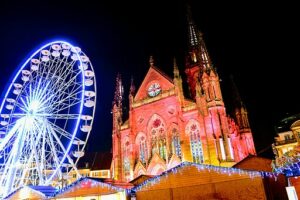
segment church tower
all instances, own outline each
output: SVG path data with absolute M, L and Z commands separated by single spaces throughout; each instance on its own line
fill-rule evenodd
M 120 144 L 121 140 L 120 138 L 121 136 L 120 132 L 122 123 L 122 108 L 123 92 L 123 88 L 121 76 L 122 75 L 118 74 L 116 80 L 116 86 L 112 108 L 113 130 L 112 136 L 113 148 L 113 177 L 115 180 L 119 180 L 123 177 L 121 177 L 122 173 L 122 168 L 121 143 Z
M 210 58 L 201 32 L 197 28 L 192 18 L 190 9 L 189 7 L 187 16 L 188 24 L 188 31 L 189 37 L 188 50 L 188 54 L 186 58 L 186 68 L 185 70 L 190 91 L 191 96 L 197 103 L 202 113 L 204 120 L 211 126 L 207 126 L 206 130 L 208 138 L 208 152 L 210 159 L 210 163 L 217 164 L 232 162 L 234 158 L 232 146 L 229 137 L 229 131 L 226 112 L 221 92 L 219 77 L 215 67 L 213 65 Z M 219 163 L 214 162 L 218 159 Z
M 249 154 L 255 155 L 256 153 L 253 141 L 253 138 L 249 122 L 247 109 L 241 98 L 237 87 L 234 81 L 234 80 L 233 76 L 230 76 L 231 86 L 233 94 L 233 98 L 234 102 L 233 101 L 234 111 L 234 118 L 239 128 L 239 131 L 241 135 L 244 139 L 246 143 L 245 146 L 249 147 L 247 149 L 247 150 Z

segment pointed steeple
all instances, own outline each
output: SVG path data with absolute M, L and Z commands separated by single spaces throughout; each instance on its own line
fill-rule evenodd
M 203 34 L 198 30 L 196 25 L 194 21 L 193 22 L 192 14 L 190 6 L 187 6 L 187 16 L 188 30 L 189 42 L 188 46 L 189 50 L 189 55 L 187 58 L 186 68 L 190 68 L 196 65 L 198 65 L 200 68 L 201 75 L 204 71 L 208 71 L 212 69 L 213 69 L 212 63 L 209 56 L 203 37 Z
M 154 61 L 153 56 L 150 56 L 149 61 L 150 67 L 153 67 L 154 65 Z
M 132 106 L 134 101 L 135 90 L 135 86 L 133 81 L 133 77 L 131 77 L 131 81 L 129 93 L 129 106 L 130 110 L 132 110 Z M 129 116 L 130 118 L 130 115 Z
M 203 33 L 199 32 L 199 54 L 200 58 L 199 63 L 200 61 L 200 66 L 203 66 L 204 71 L 205 70 L 209 70 L 213 69 L 212 63 L 209 56 L 204 40 L 202 36 L 202 34 Z
M 243 102 L 238 91 L 238 89 L 235 83 L 232 74 L 230 77 L 231 80 L 231 84 L 234 101 L 234 117 L 240 129 L 241 133 L 245 132 L 249 132 L 250 128 L 248 117 L 248 113 L 246 107 Z
M 174 56 L 173 65 L 173 70 L 174 76 L 173 80 L 175 87 L 175 91 L 177 92 L 181 106 L 185 105 L 184 104 L 184 97 L 182 83 L 182 79 L 180 75 L 179 69 L 176 61 L 176 59 Z
M 198 46 L 198 32 L 196 28 L 196 26 L 193 20 L 192 15 L 191 8 L 188 4 L 187 9 L 187 15 L 188 29 L 189 43 L 189 47 L 194 47 Z
M 174 78 L 179 78 L 180 76 L 180 75 L 177 63 L 176 59 L 174 56 L 173 63 L 173 68 Z
M 115 91 L 113 104 L 120 108 L 122 107 L 122 103 L 124 90 L 123 88 L 121 76 L 118 72 L 118 74 L 116 78 L 116 87 Z
M 132 76 L 131 78 L 131 82 L 129 94 L 133 96 L 135 92 L 135 88 L 136 89 L 134 84 L 134 80 Z

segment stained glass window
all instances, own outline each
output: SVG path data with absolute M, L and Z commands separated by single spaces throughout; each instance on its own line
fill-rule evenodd
M 151 120 L 150 127 L 151 139 L 152 153 L 152 157 L 156 152 L 162 159 L 166 160 L 167 155 L 166 142 L 165 125 L 160 117 L 156 115 L 154 115 Z
M 139 144 L 139 157 L 140 161 L 144 164 L 146 164 L 147 153 L 147 149 L 146 140 L 144 136 L 143 135 L 140 139 Z
M 177 128 L 173 128 L 172 131 L 172 137 L 171 146 L 172 154 L 173 154 L 177 155 L 181 160 L 181 155 L 182 157 L 181 153 L 180 138 L 179 132 Z
M 203 163 L 204 161 L 204 159 L 202 145 L 200 134 L 200 132 L 199 123 L 195 120 L 190 120 L 187 125 L 186 128 L 186 133 L 189 134 L 190 140 L 191 151 L 192 151 L 193 162 L 198 163 Z
M 127 141 L 124 146 L 124 167 L 125 177 L 126 179 L 130 179 L 130 163 L 129 159 L 130 151 L 130 145 L 129 141 Z

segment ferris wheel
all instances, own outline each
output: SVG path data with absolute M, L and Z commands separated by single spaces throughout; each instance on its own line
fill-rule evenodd
M 80 157 L 84 156 L 84 149 L 90 134 L 94 117 L 96 102 L 96 79 L 92 64 L 87 56 L 83 53 L 79 47 L 75 47 L 69 43 L 62 41 L 54 41 L 43 46 L 31 55 L 15 75 L 2 101 L 0 109 L 0 199 L 4 197 L 21 186 L 30 184 L 35 185 L 47 185 L 51 184 L 52 180 L 62 178 L 65 172 L 64 166 L 70 167 L 70 171 L 75 170 L 78 176 L 76 165 Z

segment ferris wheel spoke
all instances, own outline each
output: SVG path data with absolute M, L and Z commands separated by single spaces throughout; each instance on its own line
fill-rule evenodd
M 68 154 L 68 153 L 65 148 L 63 144 L 62 144 L 60 139 L 53 128 L 51 126 L 47 126 L 50 128 L 52 135 L 55 139 L 56 141 L 59 145 L 61 149 L 65 152 L 65 156 L 62 160 L 63 162 L 64 158 L 67 158 L 68 160 L 68 161 L 76 171 L 78 176 L 81 176 L 77 170 L 75 165 L 73 161 Z
M 26 112 L 26 106 L 25 102 L 22 104 L 18 102 L 14 104 L 16 105 L 15 106 L 22 110 L 24 112 Z M 24 101 L 22 100 L 24 99 L 20 98 L 21 101 Z
M 48 119 L 78 119 L 80 116 L 80 114 L 57 114 L 53 113 L 55 114 L 51 114 L 44 116 Z
M 4 190 L 4 194 L 6 194 L 12 189 L 10 188 L 14 188 L 14 183 L 16 175 L 18 164 L 19 159 L 20 161 L 20 153 L 23 148 L 24 144 L 24 138 L 26 134 L 25 127 L 26 126 L 22 123 L 21 129 L 18 130 L 20 130 L 15 142 L 12 148 L 12 152 L 9 158 L 7 165 L 6 165 L 2 174 L 1 181 L 1 185 L 3 185 L 3 179 L 5 176 L 12 177 L 12 179 L 8 179 L 6 183 L 5 184 Z M 25 120 L 24 120 L 25 122 L 27 121 Z M 0 145 L 2 144 L 1 142 Z M 4 173 L 4 177 L 3 175 Z
M 76 98 L 76 95 L 80 94 L 83 91 L 78 91 L 77 93 L 73 93 L 67 94 L 69 93 L 64 93 L 65 95 L 69 95 L 67 96 L 62 99 L 58 99 L 60 97 L 54 98 L 56 99 L 52 98 L 50 98 L 49 97 L 48 102 L 43 102 L 42 106 L 43 104 L 43 107 L 44 105 L 43 110 L 48 110 L 46 109 L 50 108 L 54 109 L 61 104 L 65 103 L 66 101 L 71 99 L 75 100 L 79 100 L 80 99 Z
M 0 152 L 4 150 L 3 149 L 6 145 L 11 139 L 15 134 L 18 129 L 19 129 L 20 123 L 16 123 L 14 127 L 13 125 L 13 127 L 8 133 L 5 137 L 0 144 Z
M 24 117 L 28 114 L 24 113 L 13 113 L 9 116 L 12 118 L 18 118 L 16 119 Z
M 48 122 L 52 129 L 53 129 L 58 133 L 66 138 L 70 140 L 72 140 L 72 136 L 73 136 L 72 134 L 66 131 L 57 125 L 49 121 Z M 79 139 L 76 137 L 74 137 L 74 139 Z
M 48 135 L 49 141 L 49 146 L 52 151 L 51 152 L 53 156 L 54 164 L 55 162 L 57 169 L 60 165 L 58 164 L 60 163 L 59 158 L 57 154 L 57 149 L 54 144 L 54 141 L 52 133 L 51 135 L 52 130 L 49 130 L 50 135 L 49 133 Z M 62 171 L 58 170 L 59 175 L 61 176 L 61 172 Z
M 53 111 L 51 111 L 55 114 L 65 110 L 74 106 L 81 103 L 81 100 L 79 99 L 74 99 L 73 101 L 68 104 L 66 103 L 60 103 L 62 104 L 56 107 L 53 107 Z
M 44 132 L 42 125 L 41 127 L 41 122 L 39 125 L 35 120 L 35 127 L 37 131 L 36 131 L 37 133 L 35 135 L 37 134 L 36 138 L 33 138 L 32 136 L 31 145 L 32 154 L 34 154 L 34 159 L 35 157 L 37 172 L 38 170 L 39 179 L 41 182 L 42 185 L 44 182 L 44 178 L 42 174 L 43 174 L 42 169 L 42 163 L 39 163 L 43 161 L 43 158 L 40 156 L 38 156 L 38 152 L 36 148 L 37 147 L 42 135 Z M 43 150 L 43 147 L 42 148 Z
M 52 95 L 58 99 L 62 99 L 61 98 L 66 95 L 67 96 L 72 96 L 77 93 L 77 92 L 82 90 L 82 86 L 79 84 L 75 82 L 73 77 L 72 79 L 65 83 L 57 85 L 57 88 L 53 88 L 58 91 Z M 72 88 L 71 91 L 68 89 Z M 76 86 L 78 87 L 75 87 Z
M 66 68 L 68 69 L 65 69 L 65 70 L 61 68 L 59 72 L 60 72 L 59 77 L 61 77 L 61 81 L 62 81 L 64 82 L 72 70 L 72 66 L 74 65 L 75 61 L 74 61 L 70 63 L 66 63 Z
M 56 95 L 56 93 L 52 94 L 47 100 L 41 103 L 41 107 L 45 110 L 50 107 L 52 108 L 62 103 L 79 95 L 82 91 L 80 89 L 82 88 L 77 89 L 76 91 L 68 92 L 64 89 L 58 88 L 60 89 L 56 89 L 61 92 L 60 93 L 59 95 Z
M 33 154 L 30 154 L 30 157 L 23 163 L 27 163 L 24 167 L 24 169 L 22 173 L 22 175 L 20 179 L 23 184 L 26 184 L 25 179 L 26 175 L 30 169 L 29 163 L 31 163 L 33 159 Z

